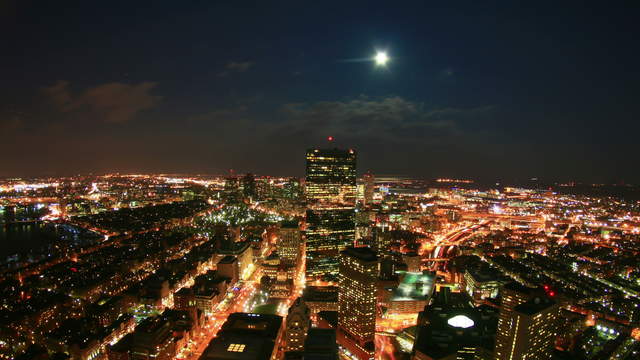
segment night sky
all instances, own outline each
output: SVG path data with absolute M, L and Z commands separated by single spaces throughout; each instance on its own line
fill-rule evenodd
M 335 136 L 334 146 L 356 148 L 359 153 L 359 171 L 422 177 L 461 177 L 479 179 L 526 179 L 534 176 L 552 181 L 640 182 L 638 139 L 640 107 L 640 2 L 530 2 L 525 6 L 512 2 L 386 1 L 382 2 L 266 1 L 257 2 L 179 1 L 18 1 L 0 2 L 0 139 L 0 176 L 54 175 L 114 171 L 131 173 L 154 172 L 226 173 L 229 169 L 266 175 L 304 175 L 304 149 L 327 145 L 326 136 Z M 391 59 L 386 69 L 360 59 L 373 57 L 377 49 L 387 51 Z

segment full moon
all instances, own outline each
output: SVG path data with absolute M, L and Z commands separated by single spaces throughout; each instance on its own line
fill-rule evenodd
M 386 52 L 379 52 L 375 55 L 374 59 L 377 66 L 385 66 L 389 60 L 389 58 Z

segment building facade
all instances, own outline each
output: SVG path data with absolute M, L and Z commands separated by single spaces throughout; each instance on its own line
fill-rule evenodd
M 376 282 L 378 271 L 378 257 L 372 249 L 363 247 L 359 248 L 350 247 L 341 252 L 340 258 L 338 326 L 343 346 L 351 348 L 351 352 L 360 358 L 366 358 L 373 357 L 376 313 Z
M 337 277 L 338 267 L 337 255 L 340 251 L 353 244 L 355 237 L 356 168 L 356 152 L 352 150 L 330 149 L 313 149 L 306 152 L 306 173 L 305 190 L 308 207 L 306 214 L 306 248 L 307 280 L 312 280 L 329 276 Z
M 289 309 L 286 319 L 285 337 L 286 341 L 286 351 L 303 351 L 306 337 L 311 324 L 310 314 L 311 314 L 309 309 L 302 299 L 303 298 L 297 298 Z

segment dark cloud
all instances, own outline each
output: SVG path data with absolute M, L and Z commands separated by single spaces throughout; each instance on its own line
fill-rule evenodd
M 230 75 L 232 73 L 242 73 L 247 71 L 255 65 L 255 63 L 251 61 L 238 62 L 232 61 L 225 65 L 225 70 L 219 73 L 218 72 L 218 76 L 223 77 Z
M 154 82 L 144 82 L 137 84 L 129 84 L 116 82 L 103 84 L 86 89 L 78 94 L 72 94 L 68 81 L 59 81 L 55 85 L 43 88 L 43 93 L 59 111 L 69 114 L 82 121 L 91 121 L 96 120 L 108 123 L 122 123 L 130 121 L 140 112 L 155 107 L 163 97 L 151 95 L 150 91 L 158 85 Z
M 459 131 L 458 121 L 490 111 L 492 107 L 459 108 L 428 106 L 420 102 L 415 102 L 396 96 L 374 99 L 362 96 L 356 99 L 344 101 L 326 101 L 310 103 L 297 103 L 285 104 L 281 110 L 288 121 L 284 126 L 293 131 L 300 131 L 304 129 L 314 129 L 329 134 L 346 135 L 352 138 L 362 137 L 367 138 L 375 137 L 391 138 L 395 140 L 410 140 L 419 136 L 433 134 L 455 133 Z
M 4 117 L 0 117 L 0 130 L 4 133 L 8 133 L 19 128 L 23 125 L 23 121 L 20 117 L 13 115 L 15 116 Z

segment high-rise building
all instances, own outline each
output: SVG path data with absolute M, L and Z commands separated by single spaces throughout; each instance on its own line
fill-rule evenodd
M 513 321 L 513 310 L 516 306 L 526 302 L 533 295 L 533 289 L 512 282 L 503 286 L 501 290 L 501 303 L 496 338 L 495 355 L 497 360 L 509 359 L 511 340 L 514 337 L 515 329 Z
M 296 266 L 299 260 L 299 257 L 301 253 L 301 232 L 297 221 L 290 221 L 288 222 L 283 222 L 280 227 L 279 232 L 279 237 L 277 245 L 277 250 L 281 264 L 292 266 Z
M 484 305 L 476 307 L 471 306 L 471 300 L 466 293 L 451 293 L 449 288 L 444 287 L 435 294 L 431 303 L 424 308 L 419 314 L 412 352 L 411 360 L 443 360 L 447 359 L 466 360 L 492 360 L 497 320 L 497 310 L 490 306 Z
M 307 161 L 305 187 L 308 206 L 306 217 L 306 231 L 307 277 L 309 281 L 320 278 L 329 278 L 337 276 L 338 268 L 338 255 L 340 251 L 353 244 L 355 237 L 356 166 L 356 154 L 354 150 L 329 149 L 314 149 L 307 151 L 306 157 Z
M 348 150 L 336 149 L 314 149 L 307 151 L 306 158 L 307 162 L 306 167 L 306 181 L 305 183 L 307 200 L 310 206 L 315 209 L 320 208 L 351 208 L 355 205 L 356 189 L 356 153 L 353 149 Z
M 339 273 L 339 305 L 338 318 L 339 338 L 340 342 L 359 358 L 368 359 L 373 357 L 376 313 L 376 281 L 378 273 L 378 257 L 372 249 L 364 247 L 355 248 L 351 247 L 341 251 Z
M 302 299 L 301 297 L 297 298 L 289 309 L 286 319 L 285 337 L 286 341 L 286 351 L 303 351 L 306 337 L 311 324 L 310 316 L 311 314 L 309 309 Z
M 242 185 L 242 189 L 243 195 L 245 198 L 256 199 L 257 192 L 256 189 L 256 183 L 254 175 L 250 173 L 248 173 L 241 179 Z
M 558 324 L 557 323 L 560 313 L 560 308 L 556 302 L 546 297 L 536 297 L 526 302 L 515 307 L 512 313 L 512 322 L 514 325 L 514 337 L 510 339 L 504 359 L 523 359 L 540 360 L 552 358 L 554 343 L 557 333 Z
M 525 287 L 516 283 L 507 283 L 501 290 L 502 301 L 500 311 L 496 337 L 495 356 L 496 360 L 533 359 L 550 359 L 557 326 L 557 319 L 559 315 L 559 307 L 555 302 L 547 298 L 539 296 L 541 294 L 535 289 Z
M 364 188 L 363 205 L 367 206 L 371 205 L 373 201 L 374 187 L 374 182 L 375 180 L 374 175 L 369 172 L 368 172 L 363 176 L 364 184 Z

